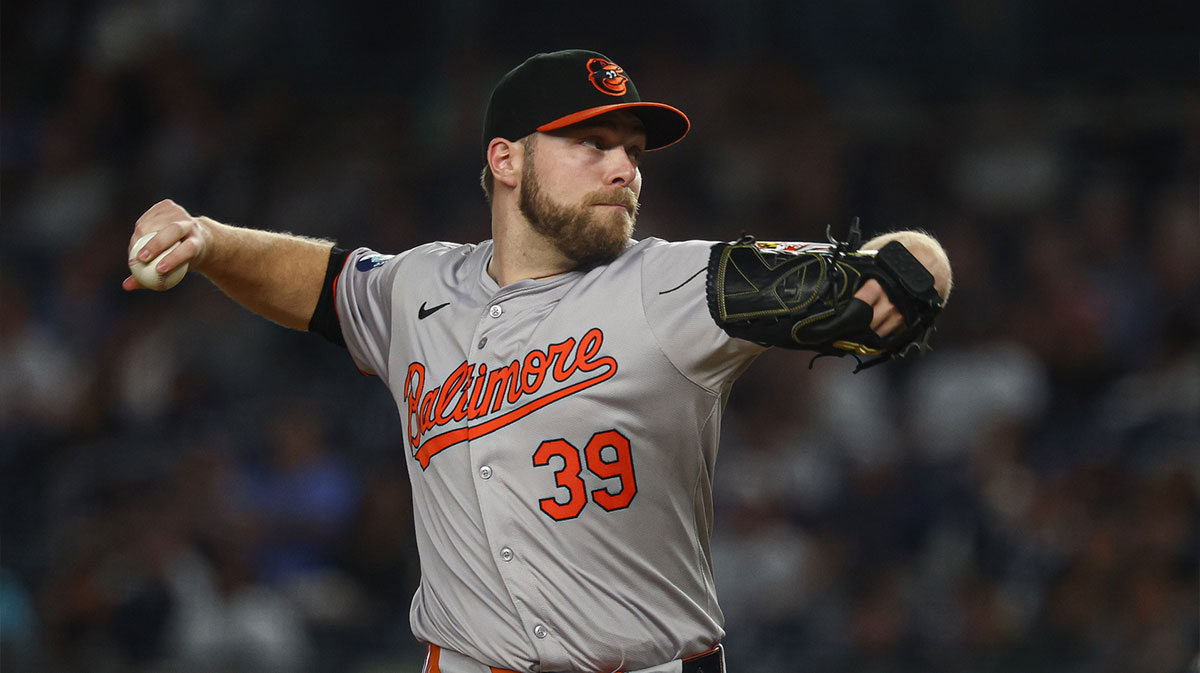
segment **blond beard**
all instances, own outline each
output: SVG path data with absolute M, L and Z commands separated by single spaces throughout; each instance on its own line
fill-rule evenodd
M 580 267 L 606 263 L 617 257 L 627 246 L 634 230 L 638 205 L 636 197 L 631 189 L 599 190 L 587 194 L 578 206 L 567 206 L 556 203 L 543 193 L 535 170 L 531 144 L 527 148 L 517 206 L 534 231 L 550 241 L 562 255 Z M 594 207 L 600 204 L 618 204 L 625 207 L 625 211 L 599 211 Z

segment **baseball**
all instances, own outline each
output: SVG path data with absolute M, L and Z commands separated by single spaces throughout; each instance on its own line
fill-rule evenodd
M 170 289 L 179 283 L 185 275 L 188 269 L 188 264 L 184 263 L 167 274 L 160 274 L 155 267 L 171 252 L 180 244 L 177 242 L 165 250 L 150 262 L 144 263 L 136 259 L 138 253 L 147 242 L 154 237 L 157 233 L 149 233 L 138 239 L 131 249 L 129 266 L 132 274 L 143 287 L 157 291 L 164 291 Z

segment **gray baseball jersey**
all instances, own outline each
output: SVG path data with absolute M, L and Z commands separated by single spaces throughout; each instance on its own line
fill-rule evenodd
M 705 274 L 711 242 L 637 241 L 612 263 L 543 280 L 525 280 L 500 288 L 486 271 L 493 245 L 428 244 L 391 257 L 360 248 L 351 254 L 336 285 L 337 310 L 347 346 L 359 369 L 387 381 L 402 417 L 412 487 L 422 578 L 411 607 L 411 627 L 417 638 L 463 653 L 490 666 L 533 671 L 604 671 L 643 668 L 707 650 L 723 639 L 723 618 L 716 601 L 709 547 L 712 519 L 711 491 L 722 409 L 732 382 L 764 348 L 726 335 L 711 319 L 705 300 Z

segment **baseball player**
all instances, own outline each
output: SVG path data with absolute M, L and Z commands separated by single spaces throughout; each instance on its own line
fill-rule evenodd
M 930 237 L 908 231 L 874 242 L 791 243 L 634 240 L 632 234 L 642 184 L 639 157 L 682 140 L 691 123 L 678 108 L 642 100 L 628 72 L 598 52 L 571 50 L 533 56 L 502 78 L 491 95 L 483 132 L 483 185 L 491 205 L 491 239 L 475 244 L 436 242 L 395 254 L 225 225 L 163 200 L 138 219 L 131 241 L 158 232 L 140 253 L 145 261 L 181 241 L 157 268 L 164 273 L 186 262 L 251 310 L 286 326 L 316 332 L 345 347 L 360 371 L 382 378 L 394 397 L 404 430 L 396 449 L 407 451 L 422 575 L 409 613 L 413 634 L 428 645 L 426 672 L 554 671 L 667 673 L 723 671 L 723 618 L 716 599 L 710 552 L 712 483 L 723 404 L 734 380 L 764 349 L 772 345 L 883 359 L 923 345 L 950 286 L 949 264 Z M 141 287 L 131 276 L 125 289 Z

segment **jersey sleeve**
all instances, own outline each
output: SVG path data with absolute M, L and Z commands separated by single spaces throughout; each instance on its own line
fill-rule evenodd
M 393 296 L 399 281 L 405 255 L 384 255 L 366 248 L 359 248 L 351 252 L 342 272 L 336 281 L 334 291 L 338 318 L 347 348 L 357 367 L 365 374 L 386 377 L 391 343 L 394 336 L 392 326 Z
M 709 256 L 713 241 L 663 242 L 648 248 L 642 262 L 642 296 L 646 319 L 661 349 L 679 371 L 699 385 L 715 391 L 732 382 L 766 347 L 729 336 L 715 323 L 708 309 L 705 288 Z

